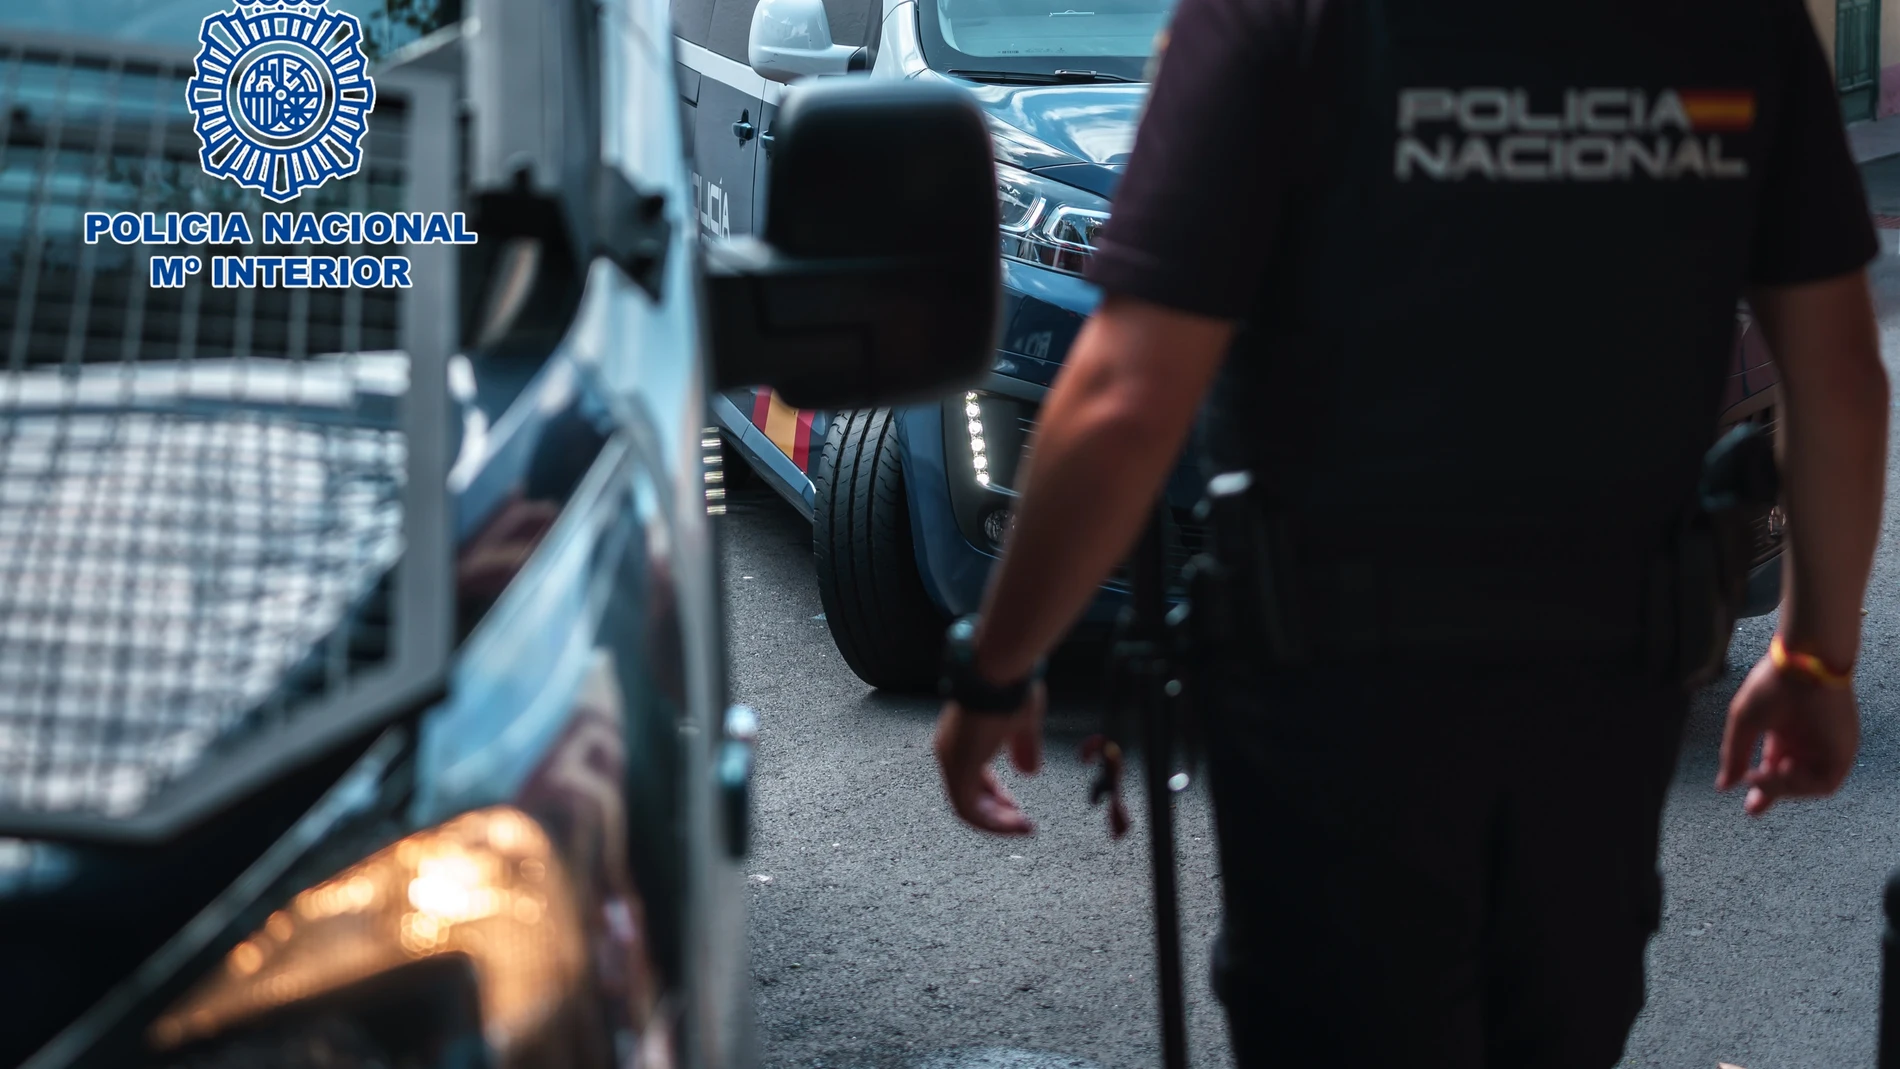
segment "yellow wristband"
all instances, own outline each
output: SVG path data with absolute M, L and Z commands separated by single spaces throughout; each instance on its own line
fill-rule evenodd
M 1788 649 L 1781 635 L 1777 634 L 1772 638 L 1769 652 L 1771 661 L 1775 668 L 1784 674 L 1797 676 L 1815 684 L 1834 689 L 1848 689 L 1852 683 L 1851 669 L 1844 673 L 1833 671 L 1816 655 Z

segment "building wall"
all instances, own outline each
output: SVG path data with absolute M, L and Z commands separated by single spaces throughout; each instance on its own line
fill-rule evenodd
M 1834 50 L 1836 11 L 1835 0 L 1805 0 L 1815 24 L 1818 35 L 1832 67 L 1834 59 Z M 1883 41 L 1883 59 L 1886 54 Z
M 1876 114 L 1881 117 L 1900 113 L 1900 0 L 1882 0 L 1880 12 L 1881 29 L 1879 47 L 1880 68 L 1879 95 Z M 1835 60 L 1836 0 L 1805 0 L 1831 68 Z
M 1900 0 L 1883 0 L 1881 10 L 1880 58 L 1881 68 L 1878 116 L 1883 117 L 1900 112 Z

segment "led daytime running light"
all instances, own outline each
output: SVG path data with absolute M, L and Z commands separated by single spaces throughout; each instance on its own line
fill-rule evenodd
M 976 392 L 966 392 L 964 412 L 968 419 L 968 428 L 972 457 L 972 467 L 977 483 L 988 487 L 991 480 L 988 470 L 988 460 L 981 411 Z

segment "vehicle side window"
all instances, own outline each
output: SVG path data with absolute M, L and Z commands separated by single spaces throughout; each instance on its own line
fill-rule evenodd
M 710 25 L 705 45 L 714 52 L 743 63 L 748 63 L 747 46 L 751 20 L 758 0 L 713 0 Z
M 751 20 L 758 0 L 710 0 L 713 7 L 705 46 L 718 54 L 747 63 L 747 44 Z M 861 46 L 870 46 L 878 28 L 881 0 L 824 0 L 827 19 L 834 43 Z M 691 4 L 695 0 L 673 0 L 676 17 L 682 5 Z
M 881 0 L 824 0 L 827 19 L 834 43 L 863 47 L 871 45 L 877 33 L 882 6 Z
M 670 11 L 676 34 L 690 43 L 705 46 L 716 0 L 670 0 Z

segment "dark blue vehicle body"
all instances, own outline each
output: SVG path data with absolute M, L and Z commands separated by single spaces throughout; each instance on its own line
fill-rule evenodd
M 989 117 L 998 161 L 1099 196 L 1111 195 L 1125 161 L 1146 89 L 1144 85 L 1007 86 L 966 83 Z M 959 465 L 947 463 L 944 406 L 928 403 L 896 409 L 918 573 L 939 611 L 951 617 L 976 610 L 997 548 L 959 521 L 953 479 L 970 480 L 967 458 Z M 1075 274 L 1008 257 L 1003 258 L 1001 333 L 987 391 L 1008 395 L 1034 408 L 1051 385 L 1075 336 L 1099 299 L 1099 290 Z M 714 404 L 715 419 L 746 461 L 809 518 L 813 504 L 813 479 L 832 412 L 795 412 L 761 391 L 726 396 Z M 1200 488 L 1196 466 L 1184 463 L 1170 486 L 1169 497 L 1183 529 Z M 1109 584 L 1088 617 L 1096 623 L 1111 621 L 1125 593 L 1119 584 Z M 778 423 L 788 426 L 787 434 L 774 434 Z
M 991 567 L 997 557 L 995 545 L 971 538 L 959 523 L 952 488 L 953 480 L 970 478 L 967 462 L 950 464 L 943 405 L 916 405 L 897 410 L 918 569 L 934 602 L 949 616 L 976 611 Z M 992 374 L 991 388 L 1034 403 L 1048 390 L 1080 326 L 1100 298 L 1097 289 L 1080 279 L 1033 265 L 1005 259 L 1003 266 L 1005 326 Z M 1201 491 L 1200 468 L 1191 460 L 1177 469 L 1166 492 L 1179 528 L 1194 534 L 1188 516 Z M 1112 622 L 1127 593 L 1122 583 L 1110 582 L 1085 619 L 1094 625 Z
M 163 40 L 74 33 L 66 21 L 0 18 L 0 66 L 8 70 L 10 174 L 37 178 L 0 215 L 0 296 L 26 344 L 0 373 L 0 462 L 8 523 L 36 515 L 18 480 L 27 427 L 88 422 L 114 437 L 149 411 L 177 467 L 152 469 L 134 447 L 67 470 L 62 480 L 119 493 L 173 544 L 69 543 L 47 577 L 83 589 L 82 563 L 120 552 L 188 562 L 199 578 L 155 616 L 47 642 L 46 663 L 110 640 L 137 666 L 141 630 L 195 638 L 234 625 L 222 675 L 258 673 L 272 625 L 261 608 L 271 574 L 311 583 L 323 570 L 283 486 L 325 485 L 321 533 L 344 532 L 374 505 L 412 546 L 315 646 L 313 673 L 291 668 L 275 710 L 209 741 L 162 732 L 196 714 L 201 692 L 101 664 L 95 686 L 123 688 L 117 734 L 27 765 L 20 754 L 83 694 L 72 670 L 39 674 L 46 712 L 27 734 L 18 643 L 0 673 L 0 929 L 0 1065 L 298 1064 L 346 1029 L 365 1065 L 404 1061 L 419 1047 L 460 1045 L 454 1064 L 627 1064 L 750 1065 L 737 817 L 749 759 L 729 745 L 725 693 L 714 525 L 707 484 L 697 245 L 681 142 L 670 110 L 608 116 L 631 133 L 620 173 L 665 192 L 680 240 L 668 248 L 661 301 L 613 267 L 597 271 L 547 347 L 519 355 L 449 355 L 455 262 L 445 250 L 413 248 L 416 288 L 301 299 L 282 291 L 150 290 L 131 250 L 103 246 L 79 259 L 54 197 L 87 181 L 95 152 L 135 180 L 85 186 L 98 209 L 167 208 L 135 176 L 172 163 L 187 194 L 208 198 L 224 191 L 198 173 L 184 94 L 204 4 Z M 487 829 L 546 876 L 538 891 L 493 879 L 527 913 L 459 922 L 476 941 L 410 946 L 415 963 L 298 980 L 296 956 L 329 946 L 377 952 L 364 927 L 296 906 L 356 881 L 387 881 L 394 852 L 465 847 Z M 364 177 L 308 196 L 296 207 L 453 208 L 456 96 L 472 46 L 451 28 L 381 64 Z M 661 35 L 598 33 L 578 19 L 554 47 L 594 58 L 641 99 L 665 99 L 675 76 Z M 214 998 L 230 953 L 291 994 L 179 1022 L 187 998 Z M 352 440 L 392 432 L 407 437 L 406 466 L 341 485 Z M 84 777 L 119 768 L 151 769 L 152 790 L 102 815 Z M 182 451 L 197 426 L 228 437 L 261 427 L 307 451 Z M 193 526 L 243 534 L 259 521 L 257 563 L 233 540 L 212 556 L 193 543 Z M 0 619 L 14 626 L 37 611 L 22 584 L 0 584 Z M 88 408 L 44 383 L 127 383 Z M 540 987 L 543 1008 L 522 1014 L 492 993 L 512 982 Z M 493 946 L 525 933 L 547 952 L 539 959 L 483 953 L 483 925 Z M 476 3 L 491 24 L 541 17 L 541 5 Z M 157 763 L 165 747 L 203 750 L 181 771 Z M 665 14 L 636 4 L 611 9 L 634 27 Z M 164 526 L 179 501 L 201 510 L 193 523 Z M 328 603 L 312 594 L 298 614 L 324 618 Z M 49 135 L 84 149 L 39 153 Z M 600 133 L 575 122 L 571 136 L 590 145 Z M 727 782 L 725 815 L 706 789 Z M 25 232 L 45 255 L 17 256 Z M 115 462 L 138 478 L 106 484 Z

